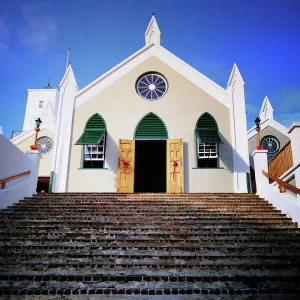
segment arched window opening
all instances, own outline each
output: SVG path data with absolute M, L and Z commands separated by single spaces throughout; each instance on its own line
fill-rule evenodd
M 195 134 L 196 136 L 196 142 L 197 164 L 197 168 L 218 168 L 219 148 L 219 143 L 222 143 L 219 134 L 217 122 L 216 123 L 215 119 L 207 112 L 200 116 L 196 124 Z
M 103 118 L 98 114 L 94 114 L 87 122 L 83 133 L 80 137 L 75 144 L 78 145 L 83 145 L 83 153 L 82 168 L 104 168 L 106 139 L 106 133 L 107 131 L 105 122 Z

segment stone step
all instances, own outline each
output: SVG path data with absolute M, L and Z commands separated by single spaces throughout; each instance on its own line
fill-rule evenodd
M 220 240 L 212 239 L 187 239 L 174 237 L 167 239 L 140 238 L 108 238 L 99 236 L 79 237 L 51 236 L 39 237 L 27 236 L 29 235 L 20 237 L 21 236 L 0 237 L 0 245 L 6 242 L 12 243 L 16 241 L 19 242 L 28 242 L 37 243 L 58 242 L 62 243 L 67 242 L 80 242 L 84 243 L 95 242 L 101 243 L 101 245 L 105 243 L 111 244 L 112 243 L 119 244 L 120 242 L 124 242 L 129 244 L 133 244 L 139 242 L 154 244 L 155 243 L 162 243 L 166 245 L 173 245 L 178 243 L 181 245 L 191 245 L 189 244 L 206 246 L 209 245 L 215 245 L 222 244 L 225 248 L 228 245 L 243 246 L 247 244 L 250 248 L 252 244 L 261 247 L 279 247 L 283 245 L 282 240 L 270 240 L 258 239 L 254 240 L 248 239 L 218 239 Z M 284 240 L 284 246 L 295 247 L 300 247 L 300 239 L 296 239 L 292 240 Z
M 101 230 L 112 233 L 117 232 L 127 232 L 131 231 L 140 232 L 182 232 L 210 234 L 215 234 L 219 233 L 223 235 L 230 235 L 231 233 L 240 235 L 245 234 L 271 234 L 276 233 L 276 234 L 299 235 L 300 232 L 299 229 L 294 226 L 267 227 L 257 226 L 247 227 L 237 226 L 233 227 L 219 226 L 202 226 L 199 230 L 198 226 L 175 226 L 170 227 L 156 226 L 129 226 L 127 227 L 123 225 L 111 226 L 106 225 L 106 226 L 102 228 L 97 224 L 87 224 L 89 225 L 76 223 L 74 224 L 68 224 L 68 226 L 64 226 L 54 225 L 50 223 L 41 223 L 43 224 L 34 223 L 30 225 L 22 224 L 22 225 L 11 222 L 6 222 L 3 224 L 0 223 L 0 228 L 4 228 L 7 230 L 45 230 L 43 231 L 59 230 L 63 231 L 70 230 L 75 230 L 79 231 L 86 230 Z
M 57 213 L 70 214 L 75 214 L 73 213 L 84 215 L 88 214 L 91 215 L 114 216 L 127 216 L 138 215 L 157 216 L 158 211 L 149 210 L 131 209 L 121 209 L 117 212 L 113 211 L 109 208 L 96 209 L 88 208 L 77 208 L 75 211 L 74 208 L 59 209 L 41 208 L 36 210 L 32 209 L 19 209 L 9 209 L 5 211 L 0 214 L 1 217 L 11 217 L 15 215 L 25 216 L 26 215 L 30 215 L 28 216 L 39 214 L 56 215 Z M 159 209 L 159 216 L 187 216 L 191 215 L 197 217 L 216 217 L 233 218 L 237 217 L 242 218 L 242 217 L 247 218 L 265 217 L 274 216 L 284 218 L 286 217 L 286 215 L 277 210 L 259 210 L 254 212 L 250 216 L 248 213 L 238 212 L 229 214 L 225 212 L 217 212 L 210 211 L 182 209 L 178 210 L 171 210 Z
M 52 217 L 48 216 L 31 216 L 33 217 L 25 216 L 22 217 L 18 216 L 10 217 L 10 221 L 16 223 L 22 223 L 26 222 L 31 223 L 47 222 L 55 224 L 60 223 L 64 224 L 80 222 L 85 222 L 86 225 L 89 222 L 96 222 L 103 225 L 121 224 L 133 224 L 135 225 L 141 221 L 144 225 L 148 224 L 163 225 L 170 226 L 170 224 L 185 225 L 192 224 L 201 226 L 202 225 L 206 225 L 218 224 L 218 226 L 242 225 L 246 226 L 251 225 L 259 225 L 264 224 L 281 225 L 286 226 L 284 225 L 293 226 L 290 218 L 279 218 L 275 217 L 254 219 L 250 219 L 214 218 L 210 218 L 175 217 L 167 218 L 169 217 L 150 217 L 144 216 L 119 217 L 111 218 L 113 217 L 95 216 L 96 217 L 88 216 L 61 216 L 57 215 Z
M 48 260 L 55 258 L 59 258 L 80 259 L 84 260 L 89 259 L 98 259 L 96 260 L 107 259 L 114 260 L 119 259 L 142 260 L 156 258 L 154 259 L 175 261 L 182 260 L 189 261 L 197 259 L 207 263 L 221 261 L 233 262 L 241 260 L 258 261 L 263 263 L 270 262 L 279 262 L 286 261 L 288 266 L 291 261 L 298 264 L 300 259 L 300 255 L 296 253 L 292 255 L 288 258 L 284 255 L 272 254 L 262 254 L 253 252 L 235 253 L 230 254 L 226 253 L 208 253 L 208 254 L 196 252 L 178 251 L 169 252 L 163 251 L 151 251 L 125 250 L 121 252 L 117 250 L 83 250 L 81 248 L 68 250 L 54 249 L 49 250 L 45 249 L 38 249 L 40 250 L 26 249 L 20 249 L 13 252 L 0 252 L 2 258 L 8 259 L 11 257 L 14 259 L 38 259 L 42 257 Z
M 267 261 L 255 260 L 237 259 L 235 260 L 217 259 L 209 261 L 206 260 L 202 262 L 196 259 L 184 260 L 162 260 L 155 257 L 146 258 L 138 260 L 136 259 L 128 259 L 120 258 L 110 259 L 98 257 L 91 259 L 75 259 L 55 258 L 44 260 L 43 257 L 39 259 L 28 258 L 26 259 L 18 257 L 6 257 L 6 263 L 5 267 L 1 266 L 0 269 L 2 273 L 16 268 L 22 263 L 22 272 L 29 271 L 29 270 L 34 271 L 47 269 L 64 268 L 71 268 L 75 271 L 76 269 L 97 268 L 126 268 L 175 269 L 197 268 L 200 270 L 217 270 L 222 271 L 223 269 L 246 270 L 279 270 L 294 270 L 300 267 L 300 260 L 292 261 L 269 260 Z
M 85 192 L 81 193 L 73 192 L 64 192 L 62 193 L 47 193 L 41 194 L 41 193 L 33 195 L 33 197 L 25 197 L 28 198 L 35 198 L 40 197 L 40 198 L 63 197 L 61 198 L 77 196 L 82 197 L 88 197 L 92 196 L 93 198 L 98 197 L 121 197 L 126 198 L 141 197 L 145 198 L 150 197 L 150 198 L 161 197 L 170 197 L 174 198 L 189 197 L 189 198 L 196 197 L 236 197 L 243 198 L 259 198 L 259 196 L 255 194 L 251 193 L 193 193 L 127 193 L 105 192 L 99 193 L 95 192 L 91 193 L 92 192 Z
M 230 299 L 243 295 L 243 299 L 264 295 L 289 299 L 293 297 L 300 298 L 300 231 L 296 224 L 269 203 L 255 195 L 226 193 L 222 194 L 128 194 L 98 193 L 60 193 L 38 195 L 20 202 L 0 212 L 0 295 L 11 297 L 18 296 L 23 298 L 38 295 L 44 295 L 46 299 L 82 295 L 124 296 L 139 298 L 159 295 L 172 299 L 185 295 L 186 299 L 196 299 L 197 295 L 201 298 L 231 296 Z
M 241 237 L 237 238 L 223 237 L 199 237 L 195 238 L 194 236 L 186 237 L 182 237 L 174 235 L 164 236 L 158 237 L 143 235 L 132 236 L 131 234 L 125 235 L 117 235 L 89 234 L 53 234 L 49 232 L 48 234 L 43 233 L 31 235 L 30 234 L 14 233 L 5 233 L 0 237 L 0 241 L 14 241 L 12 240 L 39 242 L 48 240 L 49 241 L 59 241 L 57 242 L 72 241 L 89 242 L 94 241 L 107 243 L 124 241 L 132 243 L 134 242 L 141 241 L 153 243 L 157 242 L 164 243 L 173 243 L 177 242 L 194 243 L 230 243 L 234 244 L 239 243 L 257 243 L 270 244 L 274 245 L 283 243 L 288 244 L 294 244 L 296 247 L 300 242 L 300 237 L 282 239 L 265 237 L 257 238 Z
M 229 226 L 233 225 L 238 227 L 235 228 L 244 227 L 255 228 L 264 225 L 273 225 L 273 227 L 292 227 L 296 228 L 296 225 L 292 223 L 290 219 L 286 218 L 286 219 L 245 220 L 223 220 L 222 223 L 219 219 L 216 226 L 213 225 L 216 224 L 216 220 L 208 218 L 207 220 L 197 219 L 180 219 L 162 220 L 158 221 L 160 218 L 144 218 L 134 219 L 127 220 L 123 218 L 104 218 L 100 220 L 97 218 L 93 219 L 91 218 L 87 219 L 81 218 L 75 216 L 74 218 L 65 219 L 61 218 L 54 218 L 20 219 L 10 219 L 11 223 L 22 225 L 25 223 L 29 225 L 42 224 L 46 223 L 50 225 L 80 225 L 84 224 L 86 226 L 94 225 L 101 226 L 117 225 L 128 226 L 135 226 L 141 223 L 140 227 L 142 228 L 146 226 L 153 226 L 157 228 L 158 226 L 167 227 L 174 226 L 178 227 L 180 226 L 197 225 L 203 228 L 207 228 L 208 226 L 212 226 L 215 228 L 222 226 Z M 5 219 L 1 227 L 5 226 Z
M 26 241 L 26 243 L 0 243 L 0 251 L 6 250 L 7 251 L 16 251 L 19 249 L 37 249 L 50 250 L 55 249 L 68 250 L 75 249 L 84 251 L 91 250 L 116 250 L 120 251 L 127 250 L 147 250 L 152 251 L 156 250 L 161 251 L 186 251 L 190 252 L 201 251 L 202 253 L 219 255 L 217 254 L 222 253 L 226 254 L 233 253 L 254 251 L 259 254 L 276 254 L 295 255 L 299 252 L 296 247 L 288 246 L 287 247 L 281 246 L 269 246 L 251 245 L 247 246 L 247 244 L 239 246 L 217 246 L 219 245 L 209 246 L 201 244 L 197 245 L 192 244 L 182 245 L 175 245 L 171 244 L 165 245 L 158 245 L 155 243 L 142 243 L 138 244 L 124 243 L 115 244 L 115 243 L 100 245 L 97 243 L 69 242 L 61 243 L 60 242 L 52 243 L 48 241 L 42 244 Z
M 31 235 L 35 237 L 39 236 L 42 237 L 55 236 L 72 237 L 94 237 L 109 239 L 111 238 L 116 239 L 122 239 L 130 237 L 140 239 L 149 238 L 170 239 L 171 237 L 175 237 L 187 239 L 196 238 L 200 241 L 203 240 L 235 240 L 246 241 L 250 240 L 261 241 L 271 241 L 273 240 L 278 242 L 293 241 L 300 241 L 300 234 L 294 233 L 285 233 L 275 232 L 266 234 L 260 233 L 232 233 L 223 233 L 221 232 L 209 233 L 199 230 L 198 232 L 186 230 L 172 230 L 168 231 L 154 230 L 149 229 L 149 231 L 130 230 L 121 232 L 117 230 L 116 231 L 107 229 L 95 229 L 93 230 L 84 228 L 80 230 L 63 229 L 59 231 L 55 230 L 42 230 L 33 227 L 27 230 L 23 230 L 12 228 L 0 230 L 0 235 L 7 237 L 13 236 L 17 237 L 26 235 L 28 237 Z
M 259 289 L 253 288 L 241 289 L 232 287 L 218 288 L 193 288 L 195 287 L 187 288 L 160 288 L 156 289 L 148 288 L 110 288 L 112 287 L 105 288 L 83 287 L 81 286 L 77 288 L 70 287 L 72 288 L 59 287 L 47 288 L 6 288 L 8 289 L 2 288 L 0 291 L 0 295 L 6 295 L 10 296 L 15 295 L 23 296 L 27 295 L 33 297 L 32 295 L 40 296 L 45 295 L 50 297 L 54 296 L 81 295 L 103 295 L 112 297 L 115 295 L 124 295 L 140 299 L 152 299 L 150 298 L 141 298 L 142 296 L 149 295 L 162 295 L 164 300 L 166 296 L 170 296 L 170 299 L 180 299 L 178 298 L 173 298 L 177 295 L 183 296 L 184 295 L 189 295 L 188 299 L 199 299 L 198 297 L 189 298 L 195 295 L 204 295 L 201 297 L 207 297 L 208 294 L 210 299 L 225 299 L 223 295 L 240 295 L 238 297 L 255 295 L 261 297 L 258 299 L 271 299 L 269 298 L 260 298 L 264 295 L 272 295 L 273 299 L 283 299 L 282 296 L 289 297 L 284 299 L 293 300 L 299 300 L 300 290 L 297 288 L 271 288 Z M 222 295 L 222 298 L 211 298 L 215 295 Z M 111 299 L 120 299 L 119 297 Z

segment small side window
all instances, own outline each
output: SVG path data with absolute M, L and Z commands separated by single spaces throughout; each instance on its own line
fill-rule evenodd
M 39 101 L 39 108 L 43 108 L 43 101 Z

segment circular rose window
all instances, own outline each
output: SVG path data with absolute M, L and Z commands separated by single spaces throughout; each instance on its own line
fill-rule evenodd
M 136 85 L 137 93 L 143 98 L 149 100 L 156 100 L 162 97 L 166 94 L 167 88 L 167 81 L 160 75 L 156 73 L 148 73 L 139 78 Z
M 269 154 L 272 154 L 278 151 L 280 147 L 279 142 L 274 136 L 264 136 L 261 142 L 262 147 L 266 150 L 267 150 Z
M 49 153 L 52 149 L 53 148 L 53 144 L 52 140 L 48 137 L 42 137 L 37 140 L 37 144 L 38 150 L 40 154 L 45 154 Z

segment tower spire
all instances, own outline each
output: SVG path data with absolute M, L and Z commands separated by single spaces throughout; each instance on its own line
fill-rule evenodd
M 161 41 L 161 33 L 160 31 L 154 15 L 154 13 L 153 13 L 149 24 L 146 30 L 145 35 L 145 39 L 146 45 L 151 44 L 153 44 L 160 45 Z

